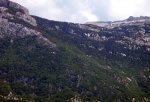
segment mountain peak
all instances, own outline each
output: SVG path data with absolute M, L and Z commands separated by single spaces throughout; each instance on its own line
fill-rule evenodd
M 37 26 L 36 21 L 34 18 L 29 15 L 29 10 L 26 8 L 17 3 L 7 0 L 1 0 L 0 5 L 0 17 L 3 18 L 10 20 L 17 18 L 18 19 L 25 21 L 25 22 L 30 24 L 34 26 Z
M 146 20 L 150 19 L 150 17 L 146 16 L 135 17 L 131 16 L 126 20 L 129 21 L 142 20 Z
M 0 5 L 0 38 L 3 38 L 7 36 L 7 37 L 16 38 L 20 37 L 22 38 L 28 36 L 37 36 L 37 39 L 44 42 L 44 44 L 49 45 L 51 45 L 51 47 L 55 47 L 56 45 L 54 44 L 46 38 L 43 36 L 41 32 L 36 29 L 37 25 L 36 21 L 33 17 L 29 15 L 29 13 L 28 9 L 22 6 L 21 5 L 14 2 L 12 2 L 8 0 L 1 0 Z
M 29 14 L 29 10 L 26 8 L 17 3 L 7 0 L 1 0 L 0 5 L 2 6 L 15 8 L 21 10 L 26 14 Z
M 112 28 L 121 26 L 136 25 L 143 25 L 143 23 L 148 21 L 149 20 L 150 22 L 150 17 L 146 16 L 135 17 L 131 16 L 128 18 L 129 19 L 118 21 L 111 21 L 105 22 L 101 21 L 93 22 L 88 22 L 85 24 L 90 24 L 102 27 Z

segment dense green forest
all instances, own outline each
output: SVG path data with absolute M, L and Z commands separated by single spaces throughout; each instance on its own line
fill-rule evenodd
M 22 100 L 33 100 L 41 102 L 52 101 L 56 102 L 71 101 L 71 98 L 78 97 L 83 101 L 94 101 L 98 100 L 109 101 L 118 101 L 116 100 L 124 101 L 128 101 L 134 98 L 137 100 L 143 100 L 143 96 L 149 97 L 149 83 L 147 80 L 143 80 L 139 74 L 143 66 L 149 66 L 149 59 L 142 62 L 122 57 L 124 56 L 116 56 L 108 54 L 108 51 L 122 51 L 121 45 L 112 44 L 112 42 L 105 42 L 101 43 L 89 39 L 83 38 L 80 36 L 72 36 L 61 32 L 45 30 L 39 26 L 40 29 L 44 35 L 46 37 L 57 44 L 57 47 L 53 48 L 47 45 L 43 45 L 42 42 L 37 41 L 36 36 L 30 36 L 23 38 L 18 38 L 12 42 L 10 37 L 2 38 L 0 42 L 0 74 L 1 81 L 4 85 L 4 79 L 8 84 L 5 88 L 1 87 L 2 95 L 7 96 L 11 91 L 19 97 L 22 97 Z M 123 53 L 134 54 L 134 56 L 141 56 L 145 58 L 142 54 L 146 56 L 150 55 L 139 50 L 137 52 L 128 50 Z M 105 51 L 100 52 L 96 49 L 100 47 L 105 47 Z M 94 49 L 89 47 L 89 45 L 95 47 Z M 145 73 L 145 75 L 149 75 L 149 73 Z M 84 47 L 80 44 L 85 45 Z

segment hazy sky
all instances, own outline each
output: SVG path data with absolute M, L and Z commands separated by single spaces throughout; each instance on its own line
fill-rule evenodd
M 91 21 L 105 21 L 118 20 L 122 20 L 127 18 L 130 16 L 150 16 L 150 0 L 10 0 L 16 2 L 28 8 L 30 12 L 30 14 L 38 16 L 52 20 L 63 21 L 81 23 L 83 23 Z

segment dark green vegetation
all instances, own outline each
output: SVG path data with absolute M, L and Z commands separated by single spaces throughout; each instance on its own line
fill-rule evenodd
M 16 14 L 17 12 L 24 13 L 24 11 L 23 10 L 12 7 L 8 6 L 9 5 L 4 5 L 0 4 L 0 6 L 2 6 L 8 8 L 7 12 L 11 14 Z
M 149 80 L 150 71 L 148 70 L 150 66 L 150 52 L 146 51 L 146 46 L 141 46 L 129 44 L 131 43 L 127 41 L 124 41 L 128 43 L 123 45 L 119 43 L 115 42 L 120 39 L 122 40 L 123 35 L 119 37 L 119 32 L 124 32 L 126 37 L 131 37 L 136 38 L 137 35 L 131 34 L 128 29 L 139 32 L 141 28 L 138 26 L 123 26 L 121 30 L 116 27 L 116 28 L 108 30 L 108 29 L 103 28 L 105 32 L 100 33 L 101 36 L 112 37 L 116 38 L 115 39 L 98 42 L 100 41 L 97 41 L 88 39 L 84 34 L 87 33 L 97 33 L 88 29 L 81 29 L 77 24 L 61 22 L 49 21 L 36 17 L 35 17 L 41 29 L 48 33 L 52 36 L 65 42 L 71 45 L 73 45 L 80 49 L 80 51 L 84 52 L 85 55 L 90 57 L 91 59 L 89 60 L 93 60 L 97 62 L 101 65 L 111 68 L 111 71 L 104 71 L 106 74 L 112 77 L 116 80 L 114 77 L 115 76 L 120 72 L 124 72 L 127 76 L 134 80 L 136 80 L 136 84 L 142 92 L 143 95 L 140 96 L 145 97 L 143 96 L 149 97 L 150 95 L 150 78 Z M 150 24 L 148 23 L 144 25 L 143 30 L 144 28 L 147 34 L 150 28 Z M 140 47 L 137 49 L 131 49 L 127 48 L 130 46 L 134 47 L 135 46 Z M 92 25 L 88 25 L 96 29 L 103 29 L 100 27 L 94 26 Z M 138 90 L 134 90 L 132 86 L 133 92 L 138 92 Z M 120 82 L 120 83 L 125 85 L 126 82 Z M 120 73 L 121 76 L 123 76 L 123 73 Z M 72 28 L 74 33 L 71 32 Z M 108 33 L 112 31 L 112 34 Z M 125 56 L 121 55 L 123 54 L 127 55 Z M 125 91 L 129 94 L 127 90 Z M 115 71 L 114 73 L 112 72 Z M 122 77 L 125 78 L 127 77 Z
M 8 8 L 7 12 L 11 14 L 16 14 L 18 12 L 24 13 L 24 11 L 20 9 L 17 9 L 12 7 L 8 7 Z
M 47 38 L 52 42 L 56 43 L 57 47 L 52 48 L 48 45 L 44 45 L 37 40 L 36 36 L 30 36 L 23 38 L 18 38 L 13 41 L 11 37 L 0 38 L 0 95 L 3 96 L 7 96 L 7 98 L 5 99 L 1 97 L 0 101 L 9 102 L 14 102 L 8 99 L 11 91 L 13 95 L 10 97 L 16 97 L 20 100 L 24 101 L 27 100 L 39 102 L 62 102 L 71 101 L 71 98 L 79 97 L 83 101 L 87 101 L 91 102 L 100 101 L 106 102 L 113 101 L 119 101 L 124 102 L 133 100 L 135 97 L 135 101 L 141 101 L 145 98 L 150 98 L 150 80 L 146 79 L 150 74 L 150 72 L 145 70 L 150 67 L 150 53 L 146 51 L 144 46 L 136 50 L 124 49 L 125 46 L 117 43 L 113 40 L 110 40 L 101 42 L 94 40 L 88 39 L 83 33 L 93 33 L 95 32 L 87 29 L 82 29 L 76 24 L 61 22 L 50 21 L 36 17 L 38 27 L 33 29 L 39 29 L 43 34 Z M 21 21 L 17 20 L 16 22 L 28 27 L 30 26 Z M 123 53 L 129 56 L 127 57 L 123 56 L 116 53 Z M 75 35 L 69 32 L 73 29 L 76 33 Z M 113 35 L 103 33 L 103 35 L 109 36 Z M 116 32 L 113 36 L 117 37 Z M 112 32 L 117 31 L 113 29 L 114 31 L 110 31 Z M 13 101 L 16 102 L 20 102 L 18 101 Z

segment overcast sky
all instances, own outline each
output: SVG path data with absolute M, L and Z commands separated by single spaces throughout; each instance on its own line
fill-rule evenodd
M 127 18 L 130 16 L 150 16 L 150 0 L 10 0 L 16 2 L 24 6 L 29 9 L 30 13 L 30 14 L 38 16 L 52 20 L 63 21 L 81 23 L 83 23 L 91 21 L 107 21 L 122 20 Z

